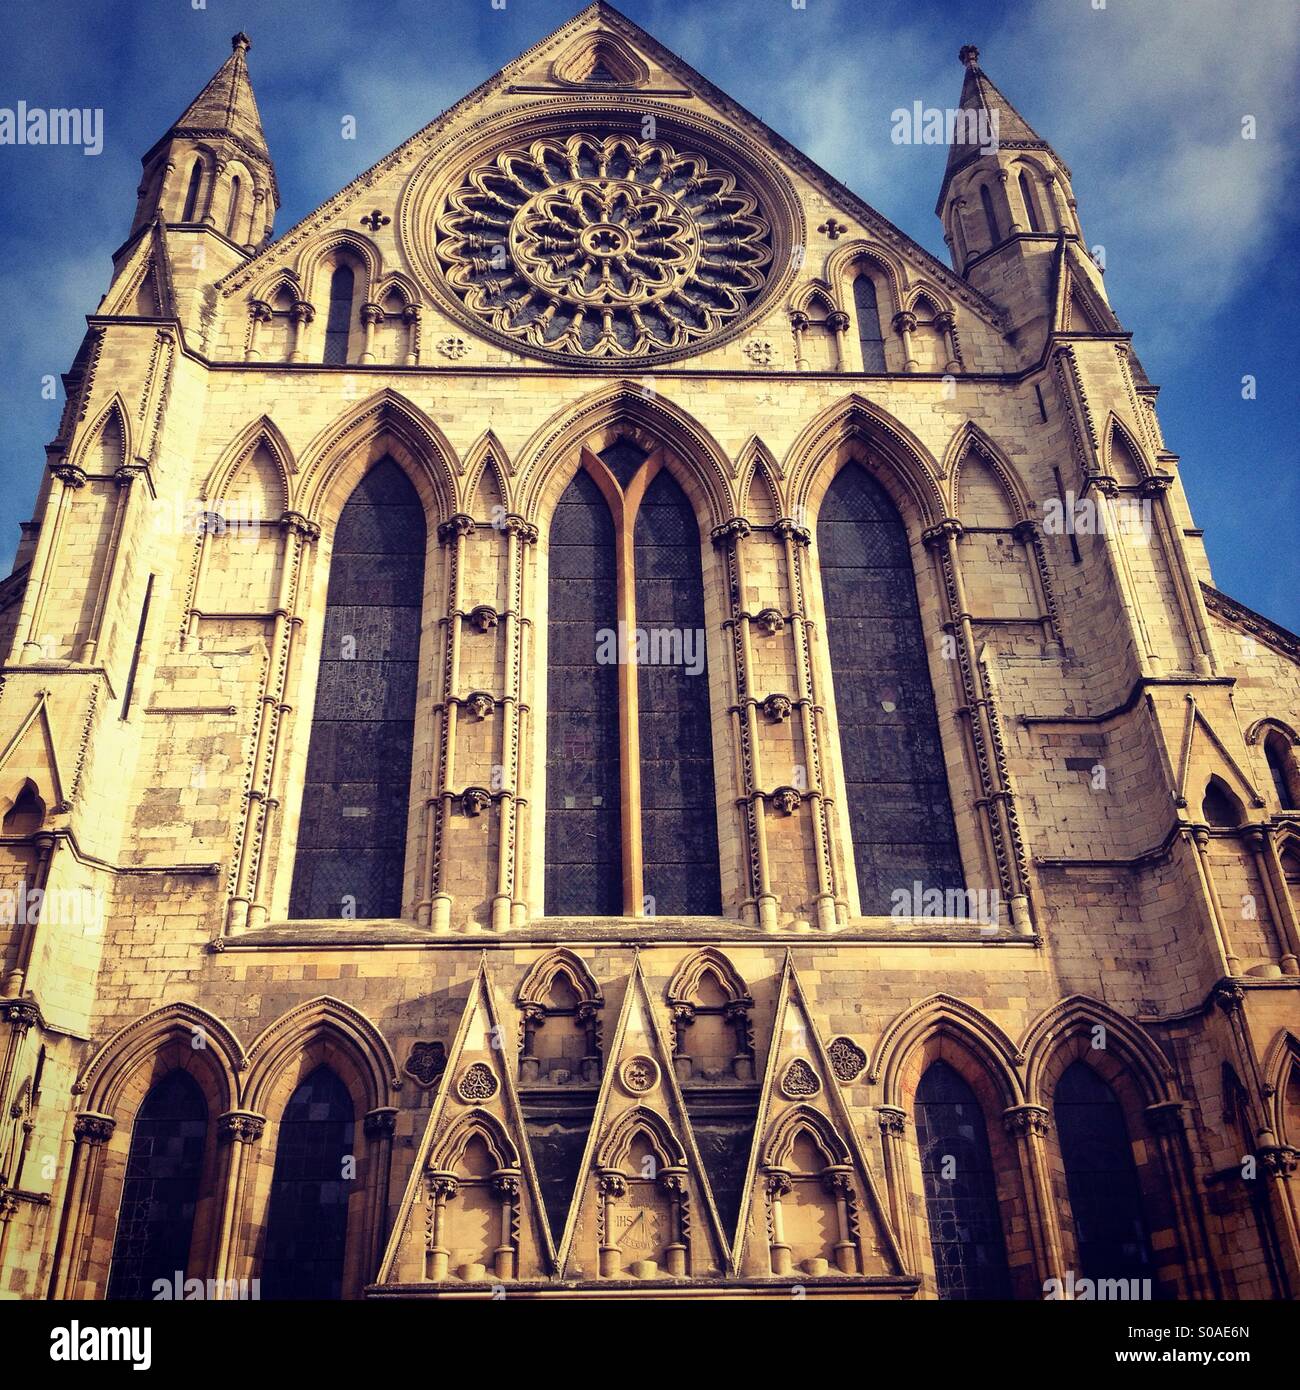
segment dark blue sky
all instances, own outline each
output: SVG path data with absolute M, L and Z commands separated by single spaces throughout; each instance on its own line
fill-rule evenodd
M 623 10 L 946 262 L 934 204 L 945 158 L 942 147 L 892 145 L 889 114 L 897 107 L 954 105 L 960 88 L 959 45 L 978 43 L 985 69 L 1070 166 L 1087 240 L 1105 248 L 1109 296 L 1155 383 L 1168 446 L 1183 457 L 1183 475 L 1221 589 L 1294 629 L 1300 628 L 1295 379 L 1297 113 L 1292 85 L 1300 62 L 1300 6 L 1285 0 L 1015 0 L 774 0 L 625 0 Z M 242 27 L 253 37 L 250 67 L 283 197 L 279 233 L 489 75 L 583 7 L 561 0 L 393 0 L 381 6 L 346 0 L 95 0 L 43 0 L 38 11 L 9 4 L 0 18 L 0 105 L 103 107 L 105 150 L 93 159 L 77 149 L 1 146 L 0 267 L 0 567 L 7 570 L 62 403 L 42 399 L 42 378 L 67 370 L 130 222 L 141 154 L 176 118 L 229 52 L 229 36 Z M 356 117 L 357 139 L 340 139 L 342 116 Z M 1242 400 L 1243 376 L 1257 378 L 1257 400 Z M 1241 139 L 1242 117 L 1256 117 L 1257 139 Z

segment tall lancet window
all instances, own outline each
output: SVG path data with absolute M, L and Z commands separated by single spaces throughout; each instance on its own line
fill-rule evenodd
M 886 372 L 883 335 L 880 320 L 876 287 L 869 275 L 860 272 L 853 282 L 853 297 L 864 372 Z
M 364 476 L 341 511 L 334 539 L 319 670 L 290 903 L 293 918 L 393 917 L 401 914 L 426 544 L 425 512 L 413 486 L 397 463 L 385 457 Z
M 194 221 L 197 213 L 198 201 L 202 183 L 203 165 L 201 159 L 196 159 L 192 167 L 180 221 L 187 223 Z
M 990 191 L 987 185 L 981 185 L 980 195 L 983 212 L 991 245 L 996 245 L 1000 239 L 999 229 Z
M 557 507 L 550 540 L 546 908 L 548 915 L 716 915 L 721 909 L 700 538 L 691 504 L 657 452 L 650 454 L 621 440 L 597 456 L 584 449 L 582 466 Z
M 906 528 L 890 498 L 861 464 L 849 463 L 832 482 L 821 505 L 817 534 L 848 811 L 861 904 L 864 915 L 884 915 L 897 905 L 898 889 L 913 897 L 917 890 L 961 888 L 963 880 Z
M 1033 191 L 1027 174 L 1022 170 L 1017 178 L 1025 210 L 1028 230 L 1038 234 L 1041 230 Z
M 354 273 L 348 266 L 342 265 L 334 270 L 330 283 L 330 295 L 326 326 L 323 362 L 327 364 L 343 364 L 347 362 L 354 289 Z

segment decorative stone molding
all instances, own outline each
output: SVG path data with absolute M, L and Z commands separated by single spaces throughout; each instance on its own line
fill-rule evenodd
M 766 637 L 773 637 L 781 633 L 785 626 L 785 618 L 776 608 L 766 608 L 753 617 L 752 621 L 761 634 Z
M 764 367 L 773 365 L 775 358 L 775 350 L 773 345 L 769 340 L 753 339 L 746 343 L 743 350 L 746 357 L 756 366 Z
M 791 716 L 794 707 L 788 696 L 778 693 L 771 693 L 763 700 L 761 707 L 765 716 L 769 722 L 778 724 L 787 721 Z
M 459 361 L 468 355 L 469 347 L 463 338 L 453 335 L 449 335 L 441 338 L 436 342 L 435 347 L 439 354 L 453 361 Z
M 789 1100 L 801 1100 L 819 1093 L 822 1088 L 820 1079 L 807 1059 L 796 1057 L 789 1062 L 782 1075 L 780 1082 L 780 1088 L 783 1095 Z
M 1030 1104 L 1007 1108 L 1003 1113 L 1003 1122 L 1007 1133 L 1013 1137 L 1024 1136 L 1045 1136 L 1050 1132 L 1051 1124 L 1049 1112 L 1042 1106 Z
M 899 1107 L 885 1105 L 877 1107 L 879 1124 L 882 1135 L 889 1136 L 902 1136 L 906 1131 L 907 1115 L 906 1111 Z
M 459 538 L 474 535 L 476 524 L 471 516 L 464 513 L 457 513 L 444 522 L 440 523 L 437 529 L 437 535 L 440 543 L 445 545 Z
M 660 1083 L 660 1069 L 653 1059 L 644 1055 L 637 1055 L 625 1061 L 619 1071 L 619 1080 L 624 1090 L 633 1095 L 643 1095 L 655 1089 Z
M 466 615 L 466 620 L 472 629 L 479 634 L 485 634 L 493 630 L 498 626 L 499 616 L 496 610 L 488 605 L 478 605 Z
M 467 712 L 475 719 L 480 721 L 485 720 L 491 716 L 495 708 L 495 701 L 489 693 L 482 691 L 474 691 L 464 699 L 464 705 Z
M 789 816 L 793 815 L 802 804 L 803 796 L 801 792 L 792 786 L 783 786 L 769 794 L 769 799 L 776 808 L 782 815 Z
M 93 1112 L 80 1112 L 74 1119 L 74 1139 L 79 1143 L 84 1143 L 94 1146 L 105 1144 L 112 1137 L 117 1123 L 114 1117 Z
M 491 794 L 487 789 L 480 787 L 471 787 L 466 789 L 461 793 L 460 800 L 462 814 L 471 818 L 477 817 L 490 808 L 493 799 Z
M 488 1100 L 495 1096 L 500 1084 L 495 1074 L 487 1064 L 482 1062 L 473 1062 L 463 1070 L 456 1083 L 456 1094 L 461 1101 L 468 1105 L 478 1104 Z
M 263 1115 L 246 1111 L 229 1111 L 218 1118 L 218 1133 L 220 1138 L 227 1142 L 252 1143 L 260 1139 L 264 1131 L 266 1119 Z
M 857 1078 L 867 1065 L 868 1059 L 866 1052 L 848 1036 L 841 1035 L 832 1039 L 826 1050 L 836 1077 L 839 1081 L 847 1083 Z
M 445 1071 L 448 1060 L 444 1044 L 439 1041 L 418 1041 L 413 1044 L 403 1069 L 404 1073 L 423 1088 L 430 1088 L 438 1082 Z
M 366 1113 L 363 1119 L 363 1132 L 367 1140 L 371 1141 L 392 1136 L 395 1132 L 398 1111 L 396 1107 L 378 1107 Z

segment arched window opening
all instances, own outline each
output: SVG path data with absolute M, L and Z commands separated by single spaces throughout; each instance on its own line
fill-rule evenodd
M 980 192 L 980 197 L 991 245 L 997 245 L 1000 239 L 998 225 L 990 192 L 987 185 L 981 185 Z
M 907 534 L 901 518 L 885 491 L 860 464 L 843 468 L 824 496 L 817 529 L 827 626 L 827 639 L 838 715 L 847 804 L 862 911 L 866 915 L 890 914 L 898 889 L 913 895 L 918 881 L 924 889 L 960 889 L 964 885 Z
M 241 190 L 241 181 L 238 175 L 232 177 L 230 185 L 229 211 L 227 223 L 226 234 L 232 240 L 236 238 L 237 222 L 240 210 Z
M 293 918 L 391 918 L 401 914 L 413 747 L 426 541 L 425 515 L 418 495 L 398 463 L 386 456 L 361 480 L 341 512 L 334 537 L 323 636 L 290 902 Z
M 328 364 L 345 364 L 348 360 L 348 350 L 351 325 L 355 275 L 351 268 L 341 264 L 333 272 L 330 283 L 330 294 L 326 325 L 323 363 Z
M 347 1232 L 348 1201 L 357 1181 L 344 1165 L 354 1149 L 355 1115 L 352 1100 L 344 1084 L 328 1066 L 320 1066 L 293 1092 L 280 1120 L 267 1220 L 265 1253 L 261 1275 L 261 1295 L 267 1299 L 337 1299 L 341 1297 Z
M 194 221 L 197 213 L 198 201 L 202 183 L 203 167 L 201 159 L 196 159 L 192 167 L 181 218 L 182 223 L 189 223 Z
M 1282 734 L 1274 730 L 1267 735 L 1264 742 L 1265 756 L 1280 809 L 1285 810 L 1299 810 L 1294 784 L 1296 780 L 1295 763 L 1293 751 Z
M 853 281 L 853 297 L 864 372 L 886 372 L 886 367 L 883 338 L 876 287 L 871 277 L 865 273 L 859 273 Z
M 548 915 L 718 914 L 721 909 L 700 538 L 691 504 L 657 452 L 652 455 L 622 439 L 597 456 L 584 451 L 584 466 L 560 500 L 552 525 L 549 589 L 550 597 L 546 905 Z
M 45 818 L 45 806 L 30 778 L 23 785 L 13 803 L 4 815 L 2 829 L 5 836 L 23 836 L 31 834 L 39 830 Z
M 601 634 L 617 633 L 614 523 L 596 482 L 580 469 L 560 499 L 552 521 L 549 549 L 547 768 L 545 911 L 549 916 L 621 914 L 623 903 L 619 757 L 619 668 L 616 661 L 599 661 Z
M 1153 1266 L 1138 1174 L 1121 1104 L 1109 1085 L 1084 1061 L 1075 1061 L 1062 1074 L 1055 1091 L 1054 1113 L 1075 1231 L 1079 1268 L 1084 1277 L 1094 1279 L 1150 1278 Z
M 703 583 L 699 535 L 691 504 L 668 470 L 661 470 L 647 486 L 636 514 L 634 534 L 636 628 L 645 638 L 646 652 L 638 652 L 641 817 L 646 911 L 656 915 L 716 915 L 722 910 L 716 825 L 709 690 L 705 642 Z
M 916 1128 L 939 1298 L 955 1300 L 996 1299 L 1011 1297 L 1010 1278 L 997 1192 L 996 1177 L 983 1111 L 971 1087 L 951 1065 L 939 1059 L 927 1068 L 916 1091 Z
M 1028 230 L 1034 233 L 1042 232 L 1039 220 L 1033 191 L 1026 171 L 1021 170 L 1018 177 L 1019 187 L 1026 214 Z
M 1218 777 L 1212 777 L 1207 786 L 1202 807 L 1203 817 L 1207 825 L 1218 827 L 1229 828 L 1240 826 L 1242 819 L 1242 809 L 1239 801 Z
M 1284 851 L 1281 855 L 1281 864 L 1284 878 L 1299 908 L 1300 906 L 1300 851 L 1293 847 Z
M 110 1268 L 107 1296 L 110 1300 L 147 1300 L 155 1297 L 154 1282 L 162 1280 L 171 1288 L 178 1274 L 184 1280 L 189 1260 L 207 1132 L 208 1108 L 198 1085 L 186 1072 L 173 1070 L 151 1088 L 139 1110 L 132 1130 Z

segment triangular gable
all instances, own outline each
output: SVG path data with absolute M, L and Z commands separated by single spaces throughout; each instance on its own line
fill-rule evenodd
M 115 276 L 113 282 L 97 309 L 99 316 L 176 317 L 170 261 L 164 236 L 158 223 L 154 222 L 140 238 Z
M 56 741 L 49 717 L 48 692 L 40 691 L 31 708 L 0 753 L 0 784 L 16 778 L 19 785 L 29 778 L 36 784 L 38 791 L 47 801 L 52 812 L 61 813 L 68 810 L 64 779 L 60 768 Z M 12 762 L 14 771 L 6 773 Z
M 827 1276 L 895 1278 L 903 1271 L 898 1243 L 879 1196 L 838 1081 L 808 1007 L 791 958 L 787 953 L 774 1024 L 732 1271 L 739 1278 L 774 1276 L 804 1281 Z
M 1114 314 L 1090 280 L 1087 269 L 1082 263 L 1082 254 L 1074 244 L 1062 237 L 1058 244 L 1055 267 L 1054 330 L 1061 333 L 1120 333 L 1122 329 Z
M 513 1280 L 546 1277 L 554 1267 L 554 1256 L 514 1083 L 515 1058 L 499 1018 L 484 958 L 480 962 L 375 1283 L 401 1287 L 412 1293 L 477 1284 L 507 1284 Z
M 273 258 L 300 243 L 307 233 L 335 221 L 345 221 L 352 204 L 372 197 L 376 178 L 400 166 L 416 162 L 427 145 L 489 99 L 526 86 L 526 79 L 539 73 L 550 56 L 586 36 L 608 33 L 623 40 L 649 63 L 651 84 L 658 68 L 685 90 L 679 95 L 693 95 L 740 128 L 831 200 L 844 215 L 855 217 L 872 234 L 909 259 L 913 268 L 936 279 L 948 293 L 972 308 L 999 332 L 1005 330 L 1004 314 L 997 306 L 835 178 L 644 30 L 602 0 L 596 1 L 447 109 L 218 283 L 218 291 L 226 297 L 268 269 Z
M 1207 742 L 1215 751 L 1207 760 L 1213 771 L 1230 785 L 1235 785 L 1235 791 L 1245 805 L 1260 807 L 1265 805 L 1264 798 L 1241 765 L 1229 751 L 1192 696 L 1188 694 L 1176 795 L 1176 803 L 1180 808 L 1188 805 L 1191 776 L 1199 742 Z M 1205 788 L 1201 784 L 1197 789 L 1196 807 L 1199 812 L 1200 794 Z M 1206 763 L 1201 760 L 1202 770 Z
M 674 1071 L 671 1053 L 663 1041 L 639 959 L 634 961 L 615 1034 L 608 1050 L 601 1090 L 559 1256 L 562 1278 L 652 1280 L 666 1276 L 699 1278 L 722 1277 L 728 1267 L 728 1250 Z

